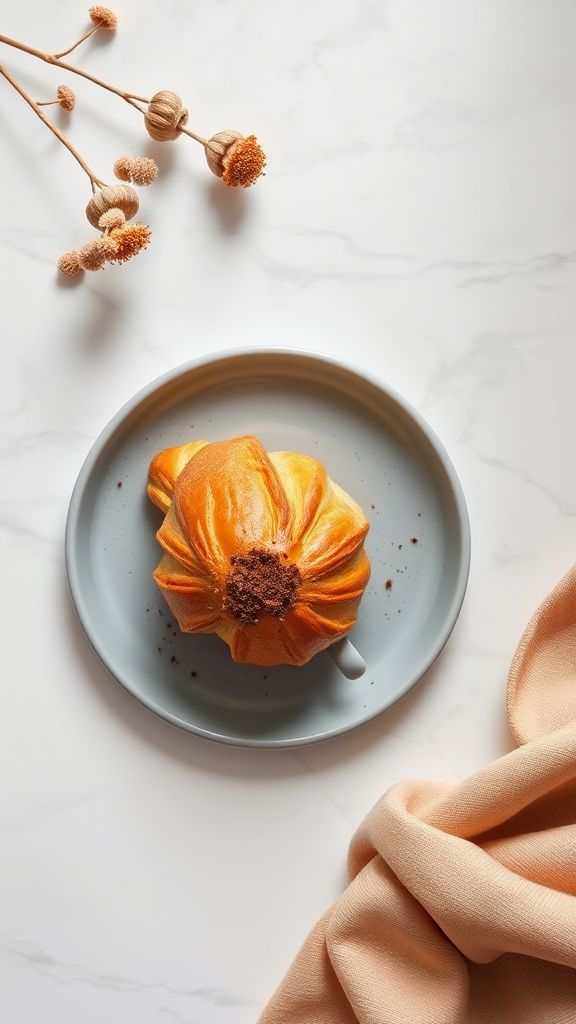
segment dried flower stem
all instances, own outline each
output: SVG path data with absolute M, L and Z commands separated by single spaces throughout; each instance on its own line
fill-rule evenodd
M 180 127 L 179 130 L 182 133 L 187 135 L 204 146 L 205 149 L 208 144 L 208 140 L 194 133 L 185 127 Z
M 146 112 L 138 103 L 149 104 L 149 100 L 136 94 L 125 92 L 101 80 L 77 67 L 68 64 L 60 60 L 60 57 L 71 51 L 100 26 L 95 26 L 88 33 L 68 50 L 56 55 L 52 55 L 0 34 L 0 41 L 6 44 L 19 49 L 48 63 L 83 77 L 117 95 L 134 107 L 145 116 Z M 194 133 L 185 127 L 181 127 L 178 131 L 189 136 L 206 148 L 208 140 Z
M 0 72 L 29 105 L 43 122 L 72 154 L 89 177 L 93 192 L 99 187 L 103 187 L 106 183 L 97 178 L 90 168 L 78 152 L 55 125 L 49 119 L 40 108 L 40 105 L 34 101 L 15 78 L 11 74 L 6 68 L 0 65 Z
M 79 39 L 71 46 L 69 48 L 54 55 L 57 60 L 70 53 L 80 45 L 84 41 L 96 32 L 99 28 L 101 24 L 96 24 L 90 29 Z
M 100 23 L 91 29 L 69 49 L 58 54 L 52 55 L 0 34 L 0 42 L 16 48 L 63 70 L 79 75 L 117 95 L 136 109 L 146 118 L 148 110 L 141 108 L 140 103 L 149 105 L 151 101 L 141 96 L 123 91 L 79 68 L 62 61 L 60 57 L 70 52 L 100 27 Z M 182 125 L 178 125 L 177 132 L 188 136 L 203 146 L 206 152 L 210 141 L 195 133 Z M 51 122 L 46 119 L 42 118 L 46 123 L 73 153 L 85 169 L 87 168 L 77 153 Z M 2 71 L 41 117 L 39 107 L 50 103 L 34 103 L 5 71 Z M 101 184 L 87 169 L 94 189 L 94 183 Z
M 85 78 L 119 96 L 142 113 L 146 113 L 138 103 L 148 104 L 149 100 L 141 96 L 123 91 L 101 80 L 81 69 L 60 60 L 59 55 L 52 55 L 27 45 L 4 35 L 0 35 L 0 42 L 21 50 L 50 64 Z

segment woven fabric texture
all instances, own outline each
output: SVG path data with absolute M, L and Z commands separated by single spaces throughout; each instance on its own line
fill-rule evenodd
M 316 925 L 260 1019 L 259 1024 L 523 1024 L 576 1024 L 576 565 L 537 610 L 522 637 L 510 669 L 507 693 L 508 717 L 519 747 L 458 785 L 421 781 L 402 782 L 388 791 L 372 809 L 352 839 L 348 862 L 348 888 Z

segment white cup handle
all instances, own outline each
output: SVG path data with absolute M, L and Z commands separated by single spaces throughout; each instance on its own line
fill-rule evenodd
M 366 664 L 363 658 L 352 644 L 347 637 L 344 637 L 327 648 L 327 652 L 337 667 L 346 678 L 353 680 L 360 678 L 366 672 Z

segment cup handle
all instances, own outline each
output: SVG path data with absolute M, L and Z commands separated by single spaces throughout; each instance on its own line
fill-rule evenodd
M 359 678 L 366 672 L 366 663 L 360 654 L 346 636 L 327 647 L 327 653 L 344 676 L 348 679 L 354 680 Z

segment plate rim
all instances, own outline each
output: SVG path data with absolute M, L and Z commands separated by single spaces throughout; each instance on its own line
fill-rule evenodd
M 464 601 L 470 573 L 471 551 L 471 535 L 469 515 L 462 485 L 448 452 L 436 433 L 421 414 L 401 393 L 374 374 L 345 360 L 324 353 L 291 347 L 244 346 L 201 355 L 177 366 L 155 378 L 129 398 L 105 425 L 92 444 L 82 464 L 71 494 L 65 526 L 65 566 L 71 601 L 83 633 L 105 669 L 134 700 L 168 723 L 206 740 L 247 748 L 283 749 L 327 741 L 352 731 L 381 716 L 411 691 L 433 665 L 444 648 L 456 624 Z M 410 680 L 401 693 L 383 707 L 369 713 L 358 721 L 310 736 L 285 739 L 268 739 L 225 736 L 182 720 L 141 693 L 137 693 L 126 674 L 101 647 L 98 637 L 91 632 L 89 612 L 82 595 L 82 583 L 76 556 L 82 502 L 87 485 L 103 451 L 127 417 L 155 393 L 175 380 L 203 367 L 221 362 L 228 363 L 235 358 L 275 356 L 327 364 L 367 383 L 397 403 L 407 416 L 414 421 L 438 456 L 450 485 L 460 526 L 460 549 L 458 553 L 458 570 L 452 598 L 446 612 L 443 626 L 427 654 L 411 674 Z

